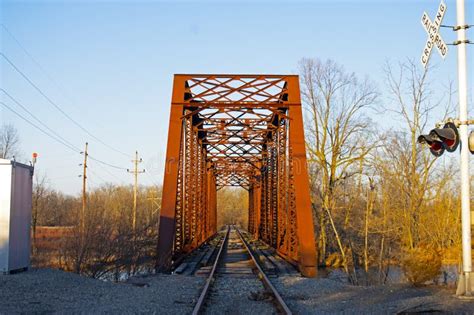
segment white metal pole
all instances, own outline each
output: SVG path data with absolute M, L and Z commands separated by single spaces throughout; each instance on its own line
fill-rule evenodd
M 470 198 L 469 152 L 468 143 L 468 127 L 466 121 L 468 120 L 467 99 L 467 66 L 466 45 L 465 14 L 465 0 L 457 0 L 456 4 L 457 18 L 457 26 L 460 27 L 457 31 L 458 47 L 458 83 L 459 105 L 459 113 L 460 121 L 463 122 L 460 126 L 461 154 L 461 198 L 462 242 L 463 264 L 462 276 L 464 277 L 465 291 L 465 295 L 470 295 L 470 274 L 472 270 L 471 241 Z

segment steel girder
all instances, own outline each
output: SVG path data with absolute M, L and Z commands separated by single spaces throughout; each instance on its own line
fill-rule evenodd
M 316 252 L 306 159 L 301 103 L 298 76 L 292 75 L 175 75 L 174 80 L 163 190 L 158 249 L 158 268 L 168 270 L 174 260 L 196 248 L 216 232 L 216 191 L 225 186 L 241 186 L 249 192 L 249 231 L 273 247 L 286 259 L 297 264 L 304 276 L 316 276 Z

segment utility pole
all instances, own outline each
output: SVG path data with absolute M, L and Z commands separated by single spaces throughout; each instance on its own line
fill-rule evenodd
M 88 149 L 88 144 L 86 141 L 85 147 L 85 151 L 83 152 L 84 156 L 83 169 L 83 173 L 82 177 L 83 179 L 82 200 L 82 208 L 80 217 L 81 233 L 83 236 L 85 232 L 85 214 L 87 203 L 86 187 L 87 177 L 87 169 Z
M 461 205 L 462 239 L 462 273 L 461 273 L 456 294 L 466 296 L 472 296 L 472 284 L 474 279 L 471 279 L 472 275 L 471 236 L 470 201 L 470 185 L 469 162 L 468 127 L 467 94 L 467 58 L 466 47 L 468 42 L 466 39 L 466 30 L 469 26 L 465 22 L 465 0 L 456 0 L 457 24 L 454 29 L 457 33 L 457 40 L 455 43 L 458 47 L 458 84 L 460 129 L 461 151 Z
M 138 168 L 138 164 L 142 162 L 142 161 L 141 157 L 139 160 L 138 155 L 138 151 L 136 151 L 135 154 L 135 159 L 131 161 L 134 163 L 134 169 L 135 170 L 131 171 L 127 168 L 127 172 L 132 173 L 134 176 L 134 197 L 133 204 L 132 225 L 132 229 L 134 234 L 135 234 L 136 228 L 137 206 L 137 200 L 138 180 L 138 174 L 143 173 L 146 171 L 144 169 L 139 171 Z

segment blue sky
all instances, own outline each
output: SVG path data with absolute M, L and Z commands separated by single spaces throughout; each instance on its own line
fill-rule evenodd
M 51 99 L 75 120 L 107 144 L 131 155 L 138 149 L 148 173 L 139 177 L 142 184 L 161 183 L 167 133 L 173 73 L 296 73 L 298 61 L 303 57 L 331 58 L 362 77 L 367 75 L 384 91 L 382 67 L 386 60 L 397 61 L 412 57 L 418 62 L 427 36 L 420 23 L 423 10 L 433 18 L 439 1 L 406 1 L 213 1 L 165 2 L 143 1 L 98 2 L 92 1 L 61 1 L 1 2 L 1 21 L 43 68 L 38 67 L 5 30 L 1 29 L 1 51 Z M 111 164 L 126 168 L 131 166 L 130 158 L 116 152 L 96 141 L 70 122 L 10 67 L 4 59 L 0 58 L 0 85 L 51 128 L 79 148 L 89 141 L 90 154 Z M 20 133 L 22 153 L 26 159 L 34 150 L 40 154 L 36 170 L 46 173 L 52 186 L 68 193 L 77 193 L 81 190 L 80 167 L 82 157 L 39 132 L 0 105 L 0 121 L 15 124 Z M 91 161 L 89 179 L 93 187 L 105 182 L 132 183 L 132 176 L 126 172 Z M 456 79 L 456 48 L 449 45 L 450 52 L 445 62 L 433 50 L 432 62 L 438 65 L 432 79 L 442 82 Z M 446 0 L 447 8 L 444 24 L 455 24 L 455 0 Z M 467 21 L 473 24 L 474 1 L 467 0 Z M 446 43 L 455 41 L 455 33 L 448 29 L 441 29 Z M 375 117 L 380 125 L 391 125 L 391 118 L 388 114 Z M 19 107 L 3 95 L 1 100 L 21 112 Z M 472 61 L 469 67 L 470 83 L 474 70 Z M 469 61 L 473 60 L 471 45 L 468 49 Z M 472 29 L 468 34 L 473 39 Z

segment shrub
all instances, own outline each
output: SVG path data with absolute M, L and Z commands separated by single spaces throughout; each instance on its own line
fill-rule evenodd
M 425 246 L 421 246 L 416 248 L 404 251 L 402 255 L 402 269 L 409 282 L 415 286 L 421 286 L 426 282 L 434 279 L 438 277 L 441 271 L 442 259 L 440 252 L 438 250 Z

